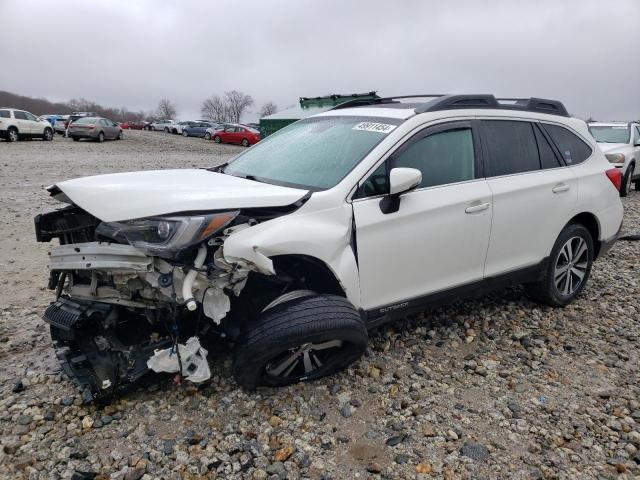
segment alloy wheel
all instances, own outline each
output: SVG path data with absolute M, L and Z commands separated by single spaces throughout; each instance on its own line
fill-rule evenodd
M 16 142 L 18 139 L 18 133 L 14 128 L 10 129 L 8 133 L 8 137 L 10 142 Z
M 343 346 L 343 341 L 335 339 L 319 343 L 307 343 L 287 350 L 276 357 L 265 367 L 265 373 L 269 376 L 281 379 L 286 379 L 292 377 L 304 377 L 308 376 L 330 361 L 334 354 L 338 352 Z
M 589 255 L 587 243 L 582 237 L 576 236 L 569 239 L 562 248 L 557 258 L 554 273 L 554 280 L 557 290 L 563 295 L 568 296 L 576 292 L 583 282 L 589 263 Z

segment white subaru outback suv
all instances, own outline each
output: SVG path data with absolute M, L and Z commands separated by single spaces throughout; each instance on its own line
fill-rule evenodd
M 47 141 L 53 140 L 53 128 L 49 121 L 41 119 L 26 111 L 8 108 L 0 108 L 0 137 L 10 142 L 15 142 L 21 139 L 28 138 L 41 138 Z
M 53 197 L 70 205 L 34 218 L 38 241 L 60 240 L 50 251 L 50 287 L 57 295 L 44 314 L 63 368 L 78 382 L 87 401 L 119 391 L 150 371 L 180 372 L 187 380 L 202 381 L 208 377 L 207 352 L 200 342 L 217 335 L 231 342 L 235 350 L 234 373 L 239 385 L 250 389 L 259 385 L 278 386 L 318 378 L 340 370 L 359 358 L 367 348 L 368 330 L 409 311 L 522 282 L 533 297 L 555 307 L 565 306 L 578 296 L 588 280 L 593 261 L 611 248 L 621 228 L 623 213 L 619 197 L 620 171 L 609 164 L 583 122 L 569 117 L 561 102 L 537 99 L 502 102 L 489 95 L 440 96 L 407 104 L 395 99 L 356 101 L 290 125 L 217 168 L 118 173 L 64 181 L 47 188 Z
M 640 167 L 636 166 L 640 163 L 640 124 L 635 122 L 624 123 L 620 122 L 608 123 L 594 123 L 589 123 L 589 129 L 607 158 L 614 166 L 620 169 L 623 176 L 622 184 L 620 190 L 620 196 L 624 197 L 630 192 L 632 183 L 635 183 L 636 190 L 640 192 Z

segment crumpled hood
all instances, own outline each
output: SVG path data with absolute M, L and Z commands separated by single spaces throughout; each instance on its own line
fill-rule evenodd
M 259 207 L 273 207 L 290 205 L 304 197 L 309 192 L 305 190 L 267 184 L 201 169 L 174 169 L 110 174 L 86 177 L 61 182 L 47 188 L 53 196 L 62 201 L 66 201 L 65 196 L 72 202 L 99 219 L 106 222 L 127 220 L 173 213 Z
M 603 153 L 617 153 L 617 151 L 625 148 L 629 146 L 625 143 L 598 143 L 599 146 Z

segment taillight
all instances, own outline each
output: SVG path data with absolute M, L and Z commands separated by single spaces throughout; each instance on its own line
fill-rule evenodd
M 613 169 L 609 169 L 605 171 L 606 175 L 611 182 L 618 191 L 620 191 L 622 183 L 622 173 L 620 169 L 614 168 Z
M 94 125 L 90 125 L 89 128 L 89 130 L 94 130 L 96 126 Z

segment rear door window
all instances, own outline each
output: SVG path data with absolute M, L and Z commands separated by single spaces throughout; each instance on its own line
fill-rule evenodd
M 534 131 L 538 148 L 542 170 L 543 169 L 557 168 L 563 165 L 558 158 L 553 148 L 549 143 L 538 125 L 534 125 Z
M 507 120 L 481 120 L 484 144 L 487 151 L 487 177 L 507 175 L 539 170 L 541 166 L 538 151 L 538 146 L 534 132 L 533 126 L 530 122 Z
M 15 112 L 14 110 L 14 118 L 23 120 L 27 120 L 27 117 L 25 112 L 16 110 Z
M 581 163 L 591 156 L 592 151 L 588 144 L 587 144 L 575 134 L 563 127 L 556 125 L 544 123 L 543 127 L 548 133 L 558 149 L 567 165 L 571 166 Z

